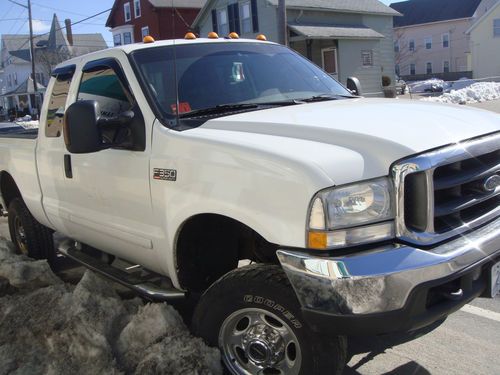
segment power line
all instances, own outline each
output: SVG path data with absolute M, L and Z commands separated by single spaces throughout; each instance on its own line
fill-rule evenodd
M 51 7 L 46 5 L 40 4 L 37 2 L 32 2 L 32 4 L 36 5 L 36 6 L 44 8 L 53 10 L 58 12 L 62 12 L 76 15 L 84 17 L 89 17 L 85 14 L 83 14 L 58 8 Z M 111 10 L 111 9 L 112 8 L 108 9 Z
M 110 7 L 109 9 L 102 11 L 91 16 L 89 16 L 81 20 L 71 23 L 71 26 L 73 26 L 98 16 L 107 12 L 111 10 L 111 8 Z M 42 37 L 43 36 L 50 34 L 50 30 L 49 32 L 44 33 L 34 36 L 33 39 Z M 29 42 L 28 38 L 19 48 L 18 46 L 18 50 L 20 50 Z M 59 27 L 54 31 L 58 31 L 64 29 L 64 27 Z M 3 61 L 2 62 L 2 66 L 6 61 L 10 58 L 8 58 Z M 23 27 L 24 25 L 27 21 L 21 26 Z

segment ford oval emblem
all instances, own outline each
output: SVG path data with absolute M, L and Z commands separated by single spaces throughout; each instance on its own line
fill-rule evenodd
M 488 177 L 484 182 L 483 186 L 484 190 L 488 192 L 492 192 L 496 190 L 496 188 L 500 186 L 500 175 L 495 174 L 495 175 Z

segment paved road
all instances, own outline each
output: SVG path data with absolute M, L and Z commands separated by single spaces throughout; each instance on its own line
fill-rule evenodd
M 475 375 L 500 375 L 500 298 L 495 299 L 478 299 L 467 305 L 460 311 L 452 315 L 440 326 L 426 335 L 409 342 L 394 345 L 394 340 L 401 338 L 384 337 L 361 339 L 352 345 L 357 347 L 361 353 L 354 356 L 349 363 L 344 375 L 378 375 L 382 374 L 401 375 L 424 375 L 428 374 L 439 375 L 456 375 L 460 374 Z M 7 223 L 5 218 L 0 218 L 0 235 L 9 238 Z M 81 275 L 81 271 L 77 271 L 61 276 L 66 279 L 77 278 Z

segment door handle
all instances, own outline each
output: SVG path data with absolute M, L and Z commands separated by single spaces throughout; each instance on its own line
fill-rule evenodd
M 68 178 L 73 178 L 72 169 L 71 159 L 71 155 L 67 154 L 65 154 L 64 157 L 64 162 L 65 176 Z

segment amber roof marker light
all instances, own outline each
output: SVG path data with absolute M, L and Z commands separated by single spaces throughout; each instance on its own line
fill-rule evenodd
M 184 39 L 191 40 L 197 39 L 196 35 L 194 33 L 190 32 L 189 32 L 185 34 Z
M 152 36 L 148 35 L 146 35 L 143 39 L 143 43 L 154 43 L 155 41 L 155 40 Z
M 213 39 L 218 39 L 219 37 L 217 33 L 212 31 L 213 32 L 209 32 L 208 34 L 208 38 Z
M 235 32 L 230 32 L 232 33 L 229 33 L 228 37 L 231 39 L 239 39 L 239 35 Z
M 267 41 L 267 39 L 265 35 L 264 34 L 260 34 L 256 36 L 256 39 L 260 41 Z

